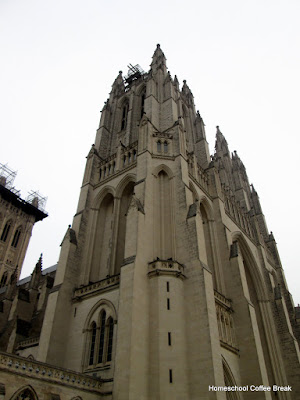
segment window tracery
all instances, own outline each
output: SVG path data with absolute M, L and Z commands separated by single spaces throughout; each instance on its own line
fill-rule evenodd
M 95 367 L 103 365 L 112 361 L 113 339 L 114 321 L 111 315 L 102 308 L 99 314 L 97 324 L 94 319 L 90 326 L 89 333 L 89 343 L 88 366 L 90 367 L 94 366 Z

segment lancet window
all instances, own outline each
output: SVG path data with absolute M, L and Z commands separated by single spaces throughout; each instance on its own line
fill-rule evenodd
M 6 223 L 2 232 L 0 240 L 4 242 L 5 242 L 8 236 L 11 226 L 11 222 L 10 221 Z
M 145 88 L 143 92 L 142 91 L 141 100 L 141 113 L 140 117 L 142 118 L 145 110 L 145 99 L 146 95 Z
M 129 105 L 127 100 L 126 102 L 123 106 L 122 111 L 121 128 L 121 131 L 126 129 L 127 124 L 127 120 Z
M 19 241 L 21 233 L 21 228 L 19 227 L 15 232 L 14 237 L 11 244 L 12 247 L 17 248 Z
M 89 333 L 89 347 L 88 362 L 88 366 L 96 366 L 108 363 L 112 361 L 113 339 L 114 322 L 112 318 L 103 308 L 98 315 L 98 319 L 97 322 L 93 321 L 90 326 Z

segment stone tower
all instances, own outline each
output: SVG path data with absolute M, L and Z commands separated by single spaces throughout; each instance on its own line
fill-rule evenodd
M 32 230 L 34 223 L 44 219 L 48 215 L 40 208 L 38 197 L 34 197 L 30 200 L 26 201 L 20 198 L 19 193 L 13 186 L 14 179 L 17 173 L 9 169 L 6 165 L 0 164 L 0 287 L 3 287 L 13 280 L 17 281 L 19 277 L 31 235 Z
M 166 67 L 166 57 L 158 44 L 149 71 L 145 74 L 138 66 L 132 67 L 124 79 L 121 71 L 113 83 L 110 96 L 104 106 L 95 142 L 88 155 L 77 211 L 61 245 L 61 252 L 53 288 L 50 292 L 37 352 L 38 361 L 101 379 L 106 397 L 116 400 L 233 399 L 300 399 L 299 332 L 299 308 L 295 309 L 285 281 L 273 234 L 268 231 L 257 193 L 249 183 L 245 167 L 236 153 L 230 154 L 225 138 L 217 126 L 215 154 L 210 158 L 203 120 L 194 105 L 193 95 L 185 80 L 181 89 L 176 76 L 172 78 Z M 251 391 L 249 386 L 292 386 L 292 391 Z M 225 386 L 248 387 L 248 391 L 234 392 L 214 391 Z

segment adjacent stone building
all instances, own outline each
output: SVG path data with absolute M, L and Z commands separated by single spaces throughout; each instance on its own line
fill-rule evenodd
M 210 157 L 203 119 L 195 109 L 193 95 L 185 80 L 180 91 L 178 80 L 167 71 L 165 55 L 157 44 L 149 72 L 145 73 L 139 66 L 132 67 L 125 78 L 120 71 L 113 84 L 110 96 L 104 106 L 95 142 L 88 155 L 77 211 L 62 243 L 58 265 L 42 272 L 40 259 L 31 278 L 19 283 L 14 289 L 8 284 L 1 295 L 7 297 L 10 292 L 15 309 L 21 301 L 29 303 L 27 338 L 7 334 L 0 353 L 1 387 L 4 399 L 97 399 L 104 398 L 117 400 L 280 399 L 300 399 L 300 365 L 299 361 L 300 307 L 295 308 L 287 287 L 273 235 L 268 230 L 256 190 L 249 183 L 245 167 L 236 152 L 230 153 L 226 140 L 218 126 L 214 154 Z M 216 391 L 223 386 L 244 387 L 243 391 Z M 271 387 L 270 391 L 251 391 L 250 385 Z M 285 391 L 273 391 L 273 385 L 285 387 Z M 10 322 L 12 312 L 4 317 Z

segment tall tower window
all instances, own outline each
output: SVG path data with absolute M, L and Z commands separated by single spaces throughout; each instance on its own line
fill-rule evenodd
M 96 314 L 93 318 L 93 322 L 90 326 L 88 338 L 89 345 L 88 346 L 88 354 L 87 363 L 88 367 L 98 366 L 96 365 L 108 363 L 112 361 L 113 347 L 113 340 L 114 320 L 112 316 L 110 315 L 103 308 L 98 315 L 97 322 L 96 324 L 95 320 Z
M 11 222 L 8 222 L 6 223 L 1 235 L 1 239 L 0 240 L 4 242 L 5 242 L 8 236 L 10 230 L 11 224 Z
M 93 365 L 94 363 L 94 355 L 95 351 L 96 335 L 97 330 L 96 327 L 96 323 L 94 322 L 92 323 L 91 338 L 90 352 L 89 359 L 89 365 Z
M 168 144 L 166 140 L 164 143 L 164 153 L 168 153 Z
M 111 318 L 109 318 L 108 323 L 108 337 L 107 354 L 107 360 L 108 362 L 111 361 L 112 357 L 112 353 L 113 339 L 113 319 Z
M 21 233 L 21 229 L 19 227 L 15 232 L 13 240 L 11 244 L 12 247 L 16 248 L 18 244 L 20 237 Z
M 166 260 L 171 257 L 173 257 L 173 231 L 172 202 L 171 185 L 169 177 L 165 171 L 161 170 L 158 174 L 157 179 L 155 183 L 155 211 L 154 218 L 155 240 L 154 244 L 156 253 L 159 258 Z
M 129 108 L 128 102 L 126 102 L 123 107 L 122 112 L 121 129 L 121 131 L 126 129 L 127 123 L 128 110 Z
M 144 91 L 141 97 L 141 113 L 140 117 L 142 118 L 144 113 L 145 99 L 146 95 L 145 91 Z
M 157 151 L 160 152 L 161 152 L 161 143 L 160 139 L 157 143 Z
M 99 348 L 98 363 L 102 363 L 103 361 L 104 344 L 105 334 L 105 327 L 106 313 L 104 310 L 101 315 L 100 321 L 100 333 Z

